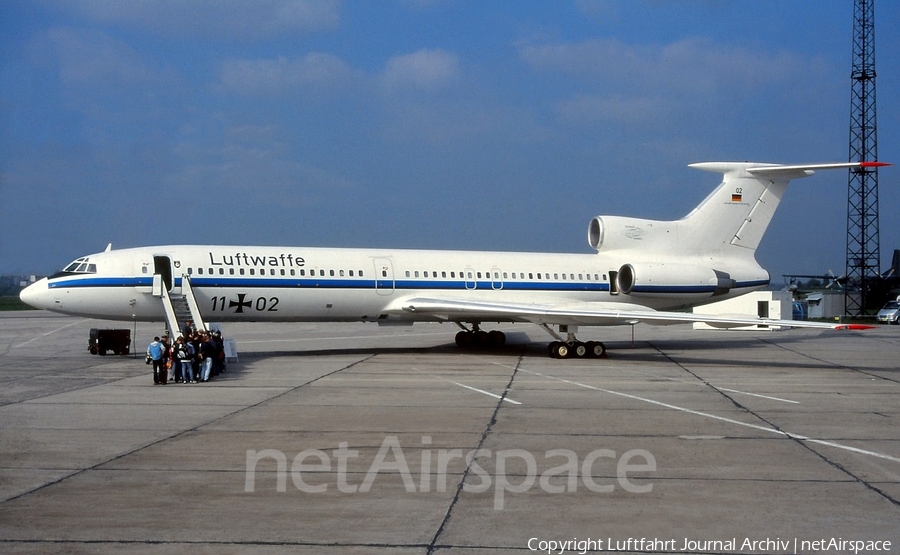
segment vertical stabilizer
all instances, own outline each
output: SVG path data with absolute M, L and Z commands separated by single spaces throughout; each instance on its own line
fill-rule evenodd
M 845 168 L 878 165 L 886 165 L 874 162 L 804 165 L 789 166 L 773 164 L 721 162 L 691 164 L 690 167 L 723 174 L 723 181 L 704 201 L 679 223 L 681 238 L 691 248 L 704 251 L 715 251 L 740 249 L 752 256 L 762 239 L 791 180 L 813 175 L 814 170 Z

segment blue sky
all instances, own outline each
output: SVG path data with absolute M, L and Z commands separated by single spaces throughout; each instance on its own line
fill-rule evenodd
M 601 213 L 674 220 L 688 213 L 719 181 L 715 175 L 686 168 L 691 162 L 748 160 L 791 164 L 848 160 L 852 0 L 666 1 L 326 1 L 236 0 L 80 1 L 4 0 L 0 10 L 0 273 L 50 273 L 76 257 L 113 247 L 191 243 L 591 252 L 586 242 L 587 221 Z M 847 172 L 835 170 L 793 183 L 757 255 L 778 284 L 782 273 L 843 272 L 846 237 Z M 876 7 L 879 159 L 898 163 L 900 4 L 881 0 Z M 882 266 L 900 244 L 898 168 L 886 168 L 880 173 Z

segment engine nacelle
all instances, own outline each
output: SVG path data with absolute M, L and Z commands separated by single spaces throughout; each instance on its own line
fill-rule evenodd
M 725 294 L 737 284 L 726 272 L 700 266 L 680 263 L 646 263 L 644 264 L 623 264 L 616 275 L 615 283 L 618 293 L 635 296 L 643 296 L 683 294 L 688 296 L 701 298 Z
M 678 235 L 678 221 L 663 221 L 615 216 L 597 216 L 590 221 L 588 228 L 588 242 L 590 246 L 598 251 L 602 248 L 606 251 L 625 248 L 665 248 L 669 245 L 674 245 Z

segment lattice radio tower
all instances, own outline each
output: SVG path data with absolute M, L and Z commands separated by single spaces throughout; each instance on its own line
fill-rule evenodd
M 880 274 L 880 257 L 878 207 L 878 167 L 854 168 L 849 171 L 846 263 L 847 287 L 845 301 L 845 314 L 852 316 L 865 316 L 872 285 Z M 875 64 L 874 0 L 854 0 L 854 20 L 851 89 L 851 119 L 849 149 L 849 162 L 877 161 Z

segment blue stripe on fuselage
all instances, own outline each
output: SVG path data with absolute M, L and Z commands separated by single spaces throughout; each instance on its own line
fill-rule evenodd
M 600 282 L 516 281 L 492 282 L 488 281 L 407 280 L 378 279 L 377 289 L 414 290 L 491 290 L 576 292 L 583 291 L 609 292 L 609 284 Z M 292 278 L 204 277 L 192 276 L 191 281 L 193 287 L 250 288 L 347 289 L 372 290 L 376 288 L 376 280 L 362 279 Z M 75 279 L 68 277 L 48 281 L 48 288 L 103 288 L 152 286 L 152 277 L 88 277 Z M 677 285 L 663 285 L 655 286 L 637 285 L 632 292 L 642 294 L 692 294 L 713 293 L 717 287 L 710 285 L 687 286 Z M 768 279 L 738 283 L 734 289 L 758 288 L 768 286 Z M 182 279 L 176 277 L 174 286 L 180 287 Z

